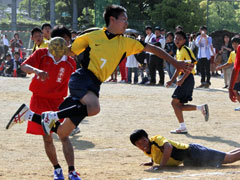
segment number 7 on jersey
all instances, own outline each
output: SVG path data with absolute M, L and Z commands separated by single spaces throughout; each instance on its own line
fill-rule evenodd
M 107 61 L 107 60 L 103 58 L 99 59 L 102 61 L 102 65 L 99 67 L 102 69 L 106 63 Z

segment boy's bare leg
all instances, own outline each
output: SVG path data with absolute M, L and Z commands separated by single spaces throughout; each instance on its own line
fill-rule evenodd
M 171 103 L 174 110 L 176 116 L 179 122 L 179 123 L 183 123 L 184 121 L 182 110 L 183 103 L 182 105 L 182 102 L 181 104 L 179 100 L 174 98 L 172 101 L 172 103 Z

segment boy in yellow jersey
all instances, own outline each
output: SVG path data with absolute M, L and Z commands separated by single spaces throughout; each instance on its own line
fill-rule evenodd
M 220 65 L 216 67 L 216 70 L 219 70 L 233 66 L 231 67 L 233 67 L 236 57 L 236 54 L 238 46 L 240 42 L 240 41 L 239 37 L 235 36 L 231 39 L 232 43 L 232 46 L 234 50 L 231 52 L 227 62 L 224 64 Z
M 42 120 L 42 126 L 46 134 L 49 134 L 51 130 L 62 137 L 68 136 L 77 125 L 81 122 L 84 117 L 96 115 L 100 112 L 99 93 L 101 83 L 105 81 L 113 72 L 117 66 L 125 57 L 145 51 L 153 53 L 172 64 L 178 69 L 184 69 L 188 71 L 192 71 L 192 65 L 182 62 L 177 61 L 162 49 L 153 45 L 142 43 L 134 39 L 123 36 L 123 34 L 128 26 L 126 9 L 117 5 L 109 5 L 104 12 L 104 17 L 107 27 L 102 29 L 89 32 L 77 37 L 73 43 L 68 55 L 78 55 L 84 51 L 84 59 L 82 62 L 82 67 L 72 74 L 69 83 L 70 96 L 63 101 L 59 108 L 62 110 L 55 112 L 46 112 L 42 113 L 42 116 L 35 114 L 35 117 L 39 116 Z M 21 109 L 16 116 L 23 117 L 26 112 L 21 112 Z M 62 118 L 66 118 L 65 121 L 61 124 L 57 121 Z
M 208 105 L 207 104 L 201 105 L 195 105 L 185 104 L 189 101 L 192 101 L 192 96 L 194 85 L 194 76 L 195 72 L 193 68 L 192 72 L 184 73 L 177 69 L 174 74 L 170 81 L 167 82 L 167 87 L 171 86 L 171 85 L 176 79 L 179 75 L 179 79 L 177 82 L 177 87 L 174 92 L 172 96 L 173 99 L 171 104 L 174 110 L 176 116 L 180 124 L 180 126 L 177 130 L 172 130 L 171 133 L 178 134 L 185 134 L 187 133 L 187 129 L 185 124 L 184 121 L 183 115 L 183 111 L 190 111 L 201 110 L 204 116 L 205 116 L 205 120 L 208 121 L 209 115 L 208 109 Z M 176 56 L 178 61 L 190 60 L 190 63 L 192 63 L 196 64 L 196 60 L 194 55 L 190 48 L 184 45 L 186 41 L 186 34 L 182 31 L 177 31 L 175 34 L 175 44 L 178 48 Z
M 42 48 L 46 48 L 48 47 L 48 43 L 47 42 L 43 40 L 43 35 L 41 29 L 36 27 L 37 28 L 33 28 L 31 32 L 31 38 L 34 42 L 34 47 L 33 45 L 32 53 L 36 51 L 37 49 Z
M 41 29 L 43 33 L 43 37 L 44 41 L 49 41 L 51 39 L 51 35 L 52 27 L 49 23 L 46 23 L 42 24 L 42 25 Z
M 229 152 L 223 152 L 208 148 L 198 144 L 189 144 L 181 143 L 166 139 L 164 136 L 158 135 L 148 138 L 148 134 L 142 129 L 138 129 L 133 132 L 130 136 L 130 140 L 132 144 L 136 146 L 143 151 L 145 155 L 151 158 L 151 162 L 143 163 L 144 166 L 153 166 L 148 170 L 161 170 L 167 166 L 177 166 L 183 163 L 185 167 L 186 166 L 204 166 L 219 167 L 223 164 L 227 164 L 235 162 L 240 160 L 240 147 L 234 150 Z M 157 164 L 156 167 L 152 165 Z

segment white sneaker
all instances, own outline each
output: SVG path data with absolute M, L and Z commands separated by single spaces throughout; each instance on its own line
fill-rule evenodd
M 240 107 L 238 107 L 233 110 L 237 111 L 240 111 Z
M 205 120 L 206 121 L 210 120 L 209 119 L 209 109 L 207 104 L 204 104 L 202 110 L 201 109 L 203 116 L 204 114 Z
M 177 128 L 179 129 L 171 130 L 170 133 L 175 134 L 187 134 L 188 132 L 186 128 L 182 129 L 183 128 Z
M 56 113 L 51 112 L 53 111 L 49 111 L 47 112 L 43 112 L 41 116 L 41 124 L 45 133 L 45 134 L 50 135 L 51 129 L 51 128 L 55 126 L 55 123 L 58 119 L 55 114 Z
M 80 133 L 80 128 L 78 127 L 76 127 L 71 133 L 70 135 L 73 136 L 76 134 Z
M 27 105 L 26 104 L 22 104 L 12 117 L 8 123 L 6 127 L 6 129 L 8 129 L 12 127 L 12 126 L 16 124 L 20 124 L 27 120 L 26 115 L 29 111 L 31 111 Z

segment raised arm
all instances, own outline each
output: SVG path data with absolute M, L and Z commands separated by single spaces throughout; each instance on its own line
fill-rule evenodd
M 191 64 L 186 63 L 182 61 L 178 61 L 175 59 L 161 48 L 158 47 L 150 44 L 147 44 L 144 49 L 144 51 L 150 52 L 154 54 L 160 58 L 164 59 L 165 60 L 171 64 L 176 68 L 179 70 L 183 70 L 189 72 L 191 72 L 193 67 L 193 65 Z

